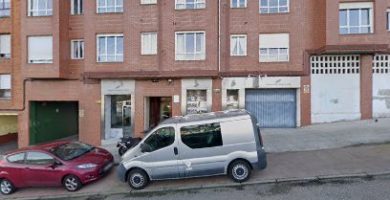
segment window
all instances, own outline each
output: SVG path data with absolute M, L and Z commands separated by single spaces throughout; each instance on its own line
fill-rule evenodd
M 226 105 L 226 109 L 238 109 L 239 107 L 239 90 L 237 89 L 229 89 L 227 90 Z
M 247 7 L 247 0 L 231 0 L 231 8 L 243 8 Z
M 123 34 L 117 34 L 113 35 L 98 35 L 97 38 L 97 62 L 123 62 Z
M 74 15 L 79 15 L 83 14 L 83 0 L 71 0 L 71 14 Z
M 11 56 L 11 37 L 8 33 L 7 35 L 0 35 L 0 59 L 3 58 L 10 58 Z
M 29 0 L 28 11 L 28 16 L 51 16 L 53 8 L 52 7 L 52 0 Z
M 141 4 L 157 4 L 157 0 L 141 0 Z
M 141 54 L 144 55 L 153 55 L 157 54 L 157 33 L 155 32 L 149 32 L 147 33 L 141 33 L 141 43 L 142 41 L 141 48 Z
M 97 13 L 112 13 L 123 12 L 123 0 L 97 0 Z
M 386 13 L 387 19 L 387 30 L 390 31 L 390 9 L 387 9 L 387 15 Z
M 26 162 L 27 164 L 36 165 L 46 165 L 53 164 L 55 160 L 53 160 L 55 159 L 47 154 L 39 152 L 29 152 L 27 153 Z
M 22 164 L 24 163 L 25 155 L 25 153 L 16 153 L 18 154 L 14 154 L 7 157 L 7 161 L 11 163 Z
M 275 13 L 288 13 L 289 11 L 289 0 L 259 0 L 260 2 L 260 13 L 264 14 Z
M 10 15 L 10 9 L 11 5 L 10 0 L 0 0 L 0 17 L 9 17 Z
M 205 60 L 205 32 L 176 32 L 175 58 L 177 60 Z
M 9 74 L 4 74 L 0 75 L 0 98 L 5 99 L 7 99 L 11 98 L 11 75 Z
M 231 51 L 231 56 L 246 56 L 247 54 L 247 36 L 245 35 L 231 35 L 231 41 L 230 45 Z
M 53 40 L 52 36 L 32 36 L 28 37 L 28 63 L 53 63 Z
M 209 112 L 208 106 L 207 103 L 207 90 L 187 90 L 187 102 L 186 113 L 189 114 L 205 113 Z
M 183 143 L 189 147 L 194 149 L 199 148 L 204 148 L 211 147 L 222 146 L 222 141 L 221 128 L 219 123 L 213 123 L 211 124 L 206 124 L 196 125 L 181 127 L 180 132 L 181 130 L 181 139 Z
M 175 139 L 175 131 L 173 127 L 165 127 L 157 130 L 153 133 L 145 140 L 144 145 L 146 145 L 148 149 L 148 152 L 152 152 L 169 146 L 174 143 Z
M 339 6 L 339 30 L 340 34 L 358 34 L 373 33 L 373 3 L 370 2 L 366 3 L 341 3 Z
M 174 0 L 176 1 L 175 5 L 175 9 L 179 10 L 184 9 L 202 9 L 206 7 L 206 3 L 204 2 L 207 0 Z
M 84 57 L 84 40 L 72 40 L 71 43 L 71 59 L 83 59 Z
M 259 61 L 262 62 L 284 62 L 289 61 L 289 34 L 260 34 L 259 39 Z

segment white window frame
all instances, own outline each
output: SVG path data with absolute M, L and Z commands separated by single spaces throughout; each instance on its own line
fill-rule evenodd
M 178 31 L 180 32 L 175 32 L 175 60 L 177 61 L 181 61 L 200 60 L 205 60 L 206 58 L 206 32 L 204 31 Z M 178 35 L 180 34 L 195 34 L 194 41 L 194 54 L 189 54 L 185 52 L 178 52 Z M 196 52 L 197 47 L 196 40 L 196 34 L 199 34 L 202 33 L 204 37 L 202 43 L 202 45 L 201 52 Z M 188 55 L 193 55 L 193 58 L 180 58 L 181 55 L 185 56 Z
M 99 5 L 100 0 L 96 0 L 96 13 L 100 14 L 109 13 L 123 13 L 124 9 L 124 1 L 122 0 L 114 0 L 114 4 L 113 6 L 109 6 L 107 5 L 108 1 L 109 0 L 104 0 L 105 2 L 105 6 L 103 6 Z M 122 1 L 122 7 L 118 6 L 118 1 Z M 108 11 L 108 8 L 110 7 L 114 8 L 114 11 Z M 100 12 L 99 9 L 100 8 L 105 9 L 105 10 Z
M 234 6 L 234 4 L 233 0 L 230 0 L 230 4 L 231 8 L 246 8 L 247 6 L 247 0 L 237 0 L 236 4 Z M 244 6 L 239 6 L 241 5 L 240 2 L 240 1 L 244 1 Z
M 388 8 L 386 12 L 387 24 L 387 30 L 390 31 L 390 8 Z
M 83 0 L 71 0 L 71 15 L 82 15 L 83 13 L 84 6 L 83 3 L 84 3 Z M 78 6 L 77 7 L 77 10 L 75 10 L 75 2 Z
M 141 55 L 156 55 L 158 50 L 158 36 L 157 32 L 144 32 L 142 33 L 141 34 Z M 150 40 L 149 41 L 149 46 L 145 46 L 148 44 L 144 44 L 144 39 Z M 152 43 L 153 39 L 154 36 L 155 38 L 155 43 Z
M 49 35 L 51 36 L 28 36 L 27 43 L 28 41 L 27 49 L 28 47 L 28 63 L 31 64 L 49 64 L 53 63 L 53 36 Z M 51 38 L 51 53 L 50 51 L 48 56 L 47 54 L 47 58 L 43 59 L 36 60 L 32 60 L 30 56 L 32 50 L 33 51 L 35 50 L 30 49 L 30 39 L 32 39 L 33 38 Z M 41 56 L 44 57 L 46 56 Z
M 53 0 L 32 0 L 28 0 L 28 16 L 52 16 L 53 12 Z M 39 1 L 45 1 L 45 8 L 40 8 L 39 5 L 40 5 Z M 47 7 L 50 5 L 49 2 L 50 1 L 51 1 L 51 8 Z M 36 4 L 33 4 L 33 2 L 36 2 Z M 44 12 L 44 14 L 41 14 L 41 12 Z M 32 8 L 33 7 L 35 8 Z
M 11 12 L 11 0 L 0 0 L 0 18 L 3 17 L 9 17 Z M 8 7 L 5 6 L 8 5 Z
M 11 53 L 12 39 L 10 34 L 0 34 L 0 59 L 10 59 L 11 57 Z M 6 42 L 6 44 L 3 44 L 3 42 Z
M 280 0 L 275 0 L 274 1 L 278 1 L 278 6 L 275 7 L 271 6 L 270 5 L 270 1 L 273 1 L 273 0 L 267 0 L 268 2 L 268 6 L 266 7 L 262 7 L 261 2 L 263 0 L 259 0 L 259 13 L 262 14 L 272 14 L 285 13 L 289 13 L 290 11 L 290 0 L 287 0 L 287 10 L 285 11 L 281 11 Z M 270 12 L 271 7 L 272 8 L 276 8 L 279 10 L 276 12 Z M 267 12 L 262 12 L 261 10 L 262 8 L 266 8 L 267 10 Z
M 85 50 L 84 41 L 83 39 L 74 39 L 76 40 L 71 40 L 71 59 L 74 60 L 80 60 L 84 59 L 85 54 Z M 78 49 L 79 47 L 79 53 L 81 48 L 82 53 L 81 57 L 79 54 L 77 57 L 75 50 L 74 52 L 75 48 L 75 46 L 76 44 Z
M 12 86 L 12 79 L 11 74 L 0 74 L 0 94 L 5 96 L 0 96 L 0 99 L 10 99 L 12 96 L 11 92 Z
M 374 18 L 373 3 L 371 2 L 362 2 L 356 3 L 351 2 L 353 3 L 340 3 L 339 6 L 339 17 L 342 10 L 347 10 L 347 25 L 345 26 L 341 26 L 340 21 L 339 19 L 339 34 L 343 35 L 354 34 L 367 34 L 374 33 Z M 353 9 L 358 9 L 359 11 L 359 25 L 357 26 L 353 26 L 353 27 L 349 25 L 350 21 L 350 10 L 352 10 Z M 369 25 L 362 25 L 361 22 L 361 12 L 364 8 L 369 10 Z M 359 33 L 352 33 L 349 31 L 353 28 L 359 28 Z M 370 32 L 360 32 L 361 28 L 370 28 Z M 341 32 L 342 27 L 343 28 L 347 29 L 347 33 L 341 33 Z
M 181 10 L 192 9 L 190 10 L 197 9 L 205 9 L 206 7 L 206 0 L 193 0 L 193 3 L 189 2 L 186 1 L 188 0 L 175 0 L 175 10 Z M 189 8 L 188 5 L 190 5 L 193 4 L 193 8 Z M 183 5 L 185 7 L 180 7 L 179 5 Z M 180 1 L 184 1 L 183 3 Z
M 124 62 L 124 35 L 122 34 L 98 34 L 96 37 L 96 45 L 97 43 L 96 50 L 96 62 L 101 63 L 122 62 Z M 117 50 L 117 38 L 119 37 L 123 37 L 123 47 L 122 54 L 117 54 L 115 50 L 115 52 L 112 55 L 114 55 L 116 59 L 114 60 L 108 60 L 108 55 L 111 55 L 107 53 L 107 46 L 108 48 L 107 42 L 107 38 L 109 37 L 115 37 L 115 45 L 114 43 L 115 49 L 116 50 Z M 99 62 L 99 46 L 100 48 L 99 39 L 101 37 L 105 37 L 105 54 L 102 54 L 107 58 L 104 60 L 100 60 Z M 118 60 L 118 58 L 122 57 L 122 60 Z
M 140 0 L 140 4 L 143 5 L 150 5 L 157 4 L 157 0 Z
M 290 47 L 289 49 L 290 43 L 290 37 L 288 33 L 277 33 L 275 34 L 260 34 L 259 37 L 259 62 L 263 63 L 264 62 L 289 62 L 290 56 Z M 276 41 L 280 42 L 280 44 L 277 44 L 277 42 L 275 42 L 275 46 L 267 45 L 262 46 L 262 37 L 274 37 L 273 40 Z M 277 36 L 282 37 L 286 37 L 288 38 L 286 44 L 282 44 L 283 39 L 282 38 L 278 39 Z M 270 51 L 275 49 L 277 50 L 277 54 L 271 54 Z M 267 54 L 261 54 L 262 49 L 263 50 L 265 49 L 267 50 Z M 287 54 L 281 54 L 282 50 L 284 50 L 287 49 Z M 283 58 L 287 58 L 288 59 L 283 59 Z M 269 41 L 269 39 L 266 40 Z M 273 41 L 269 42 L 272 43 L 272 42 Z
M 232 34 L 230 37 L 230 55 L 233 56 L 238 56 L 236 57 L 243 56 L 247 56 L 247 35 L 245 34 Z M 238 39 L 239 39 L 242 38 L 244 39 L 244 44 L 242 48 L 243 48 L 243 54 L 241 54 L 240 55 L 239 50 L 238 47 L 236 52 L 235 53 L 234 48 L 235 44 L 239 42 Z

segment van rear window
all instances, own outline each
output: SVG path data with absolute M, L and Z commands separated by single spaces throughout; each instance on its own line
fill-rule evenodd
M 205 148 L 210 147 L 221 146 L 223 145 L 221 132 L 221 128 L 220 123 L 213 123 L 209 124 L 201 124 L 197 125 L 185 126 L 180 129 L 181 133 L 181 139 L 183 143 L 189 147 L 194 149 L 199 148 Z

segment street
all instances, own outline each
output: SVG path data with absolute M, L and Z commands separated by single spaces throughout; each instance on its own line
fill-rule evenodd
M 215 200 L 239 199 L 252 200 L 259 199 L 274 200 L 287 199 L 292 200 L 313 199 L 320 200 L 341 199 L 346 200 L 350 199 L 357 200 L 381 200 L 390 199 L 390 193 L 389 189 L 390 181 L 390 176 L 383 176 L 370 179 L 347 179 L 321 182 L 297 183 L 285 183 L 261 185 L 254 185 L 222 188 L 208 189 L 193 190 L 178 192 L 165 192 L 145 194 L 114 195 L 108 196 L 93 196 L 81 198 L 77 198 L 77 200 L 112 200 L 129 199 L 142 200 L 146 199 L 151 200 L 159 200 L 163 199 L 170 200 L 183 200 L 181 199 L 192 200 L 200 199 Z

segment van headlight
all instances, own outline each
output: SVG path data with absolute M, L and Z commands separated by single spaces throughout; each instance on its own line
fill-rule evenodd
M 97 167 L 97 165 L 92 163 L 85 163 L 87 164 L 82 164 L 77 166 L 77 168 L 82 169 L 89 169 Z

